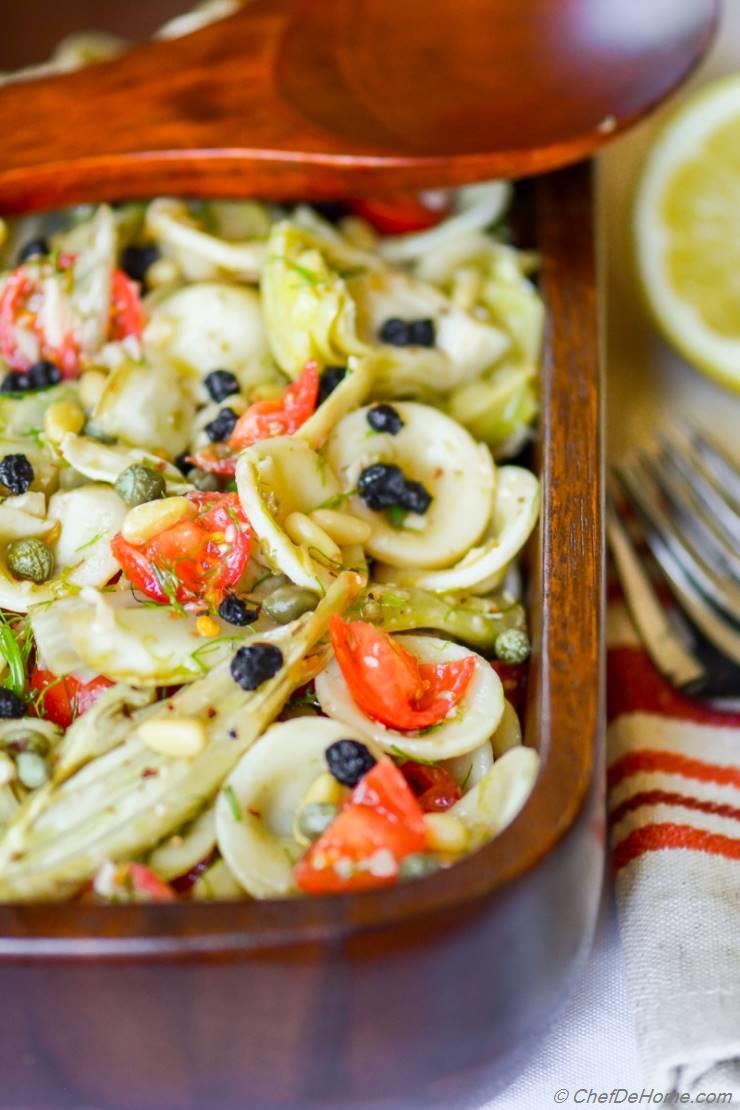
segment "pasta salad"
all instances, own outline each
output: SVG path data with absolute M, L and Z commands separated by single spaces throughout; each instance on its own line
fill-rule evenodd
M 426 876 L 476 849 L 504 828 L 524 804 L 538 771 L 538 753 L 523 744 L 517 709 L 529 646 L 515 563 L 538 515 L 539 486 L 531 470 L 508 461 L 526 444 L 535 415 L 544 308 L 531 276 L 537 258 L 508 244 L 504 222 L 511 186 L 493 181 L 447 193 L 320 205 L 175 200 L 81 208 L 4 225 L 0 311 L 0 901 L 82 898 L 109 901 L 282 897 L 368 890 Z

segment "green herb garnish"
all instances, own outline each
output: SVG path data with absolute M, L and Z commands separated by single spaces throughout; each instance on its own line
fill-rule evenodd
M 391 526 L 395 529 L 402 529 L 407 515 L 407 510 L 399 505 L 393 505 L 385 510 L 386 517 Z
M 86 542 L 75 548 L 75 552 L 80 552 L 92 546 L 100 540 L 106 533 L 106 529 L 103 529 Z
M 356 494 L 357 490 L 354 489 L 347 492 L 330 497 L 315 507 L 318 509 L 338 509 Z
M 225 785 L 222 791 L 227 800 L 233 816 L 234 820 L 239 822 L 243 822 L 243 813 L 233 789 L 230 785 Z
M 19 630 L 12 625 L 4 613 L 0 613 L 0 654 L 4 659 L 7 665 L 8 673 L 2 685 L 19 696 L 24 696 L 26 685 L 26 666 L 32 644 L 32 640 L 29 626 L 24 624 Z

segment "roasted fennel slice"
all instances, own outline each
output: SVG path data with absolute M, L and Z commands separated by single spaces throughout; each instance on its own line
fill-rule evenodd
M 85 765 L 64 782 L 54 784 L 32 823 L 23 823 L 21 813 L 7 830 L 13 846 L 0 860 L 0 900 L 30 901 L 70 896 L 86 882 L 106 860 L 121 861 L 145 854 L 190 820 L 210 802 L 224 780 L 242 756 L 273 721 L 295 689 L 311 680 L 325 664 L 329 649 L 321 645 L 331 614 L 344 612 L 363 584 L 357 576 L 347 573 L 339 577 L 313 612 L 260 638 L 281 648 L 284 666 L 254 691 L 244 691 L 232 678 L 229 659 L 221 662 L 206 676 L 168 698 L 132 714 L 129 734 L 122 744 Z M 190 759 L 161 754 L 145 744 L 138 730 L 143 722 L 181 716 L 202 721 L 206 742 L 199 754 Z M 17 820 L 20 834 L 12 835 Z

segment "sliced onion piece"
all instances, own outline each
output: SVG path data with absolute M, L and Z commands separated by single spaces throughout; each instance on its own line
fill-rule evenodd
M 503 687 L 498 677 L 487 661 L 463 646 L 435 637 L 404 634 L 397 639 L 423 662 L 443 663 L 472 656 L 476 659 L 476 671 L 462 699 L 450 717 L 424 732 L 402 732 L 387 728 L 366 715 L 355 703 L 336 659 L 332 659 L 316 680 L 316 693 L 323 710 L 331 718 L 343 722 L 364 739 L 373 741 L 386 752 L 414 759 L 442 760 L 465 754 L 479 747 L 496 730 L 504 709 Z
M 361 472 L 369 465 L 379 462 L 398 465 L 408 480 L 421 481 L 433 499 L 425 515 L 409 514 L 401 528 L 394 527 L 383 511 L 370 510 L 358 495 L 351 498 L 351 511 L 371 524 L 373 531 L 365 546 L 372 556 L 396 567 L 433 568 L 449 566 L 481 538 L 490 516 L 494 483 L 494 465 L 488 449 L 476 443 L 465 429 L 435 408 L 417 403 L 401 402 L 393 404 L 404 424 L 397 436 L 373 432 L 367 421 L 368 407 L 362 408 L 340 420 L 327 444 L 326 455 L 345 492 L 356 489 Z

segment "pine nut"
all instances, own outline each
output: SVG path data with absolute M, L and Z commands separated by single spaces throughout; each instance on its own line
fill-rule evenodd
M 66 433 L 71 432 L 76 434 L 80 432 L 85 422 L 85 415 L 81 407 L 73 401 L 59 401 L 52 404 L 47 410 L 44 417 L 44 431 L 49 440 L 54 443 L 60 443 Z
M 139 727 L 139 736 L 146 745 L 158 753 L 178 758 L 194 758 L 204 749 L 207 739 L 205 724 L 197 718 L 181 717 L 168 719 L 156 719 L 143 722 Z
M 175 496 L 137 505 L 128 511 L 121 527 L 121 534 L 126 541 L 139 546 L 159 533 L 183 520 L 197 515 L 195 505 L 185 497 Z
M 199 635 L 205 637 L 216 636 L 220 631 L 220 627 L 216 621 L 209 615 L 199 615 L 196 620 L 196 630 Z
M 284 527 L 287 534 L 296 544 L 316 549 L 327 558 L 338 563 L 342 563 L 342 554 L 340 549 L 333 539 L 306 514 L 299 512 L 293 512 L 287 517 Z
M 331 803 L 337 805 L 341 803 L 346 792 L 345 788 L 328 772 L 322 772 L 309 787 L 302 800 L 300 808 L 312 803 Z
M 372 533 L 372 527 L 368 522 L 350 514 L 328 509 L 316 509 L 310 515 L 311 519 L 325 531 L 329 537 L 342 546 L 357 543 L 361 544 L 365 543 Z
M 107 379 L 106 375 L 99 371 L 93 370 L 89 370 L 82 374 L 78 380 L 77 384 L 81 403 L 86 410 L 90 410 L 94 409 L 101 397 L 106 385 Z
M 468 832 L 466 826 L 460 818 L 454 815 L 445 813 L 428 813 L 423 816 L 426 829 L 426 843 L 429 850 L 451 854 L 459 854 L 465 851 L 468 844 Z

